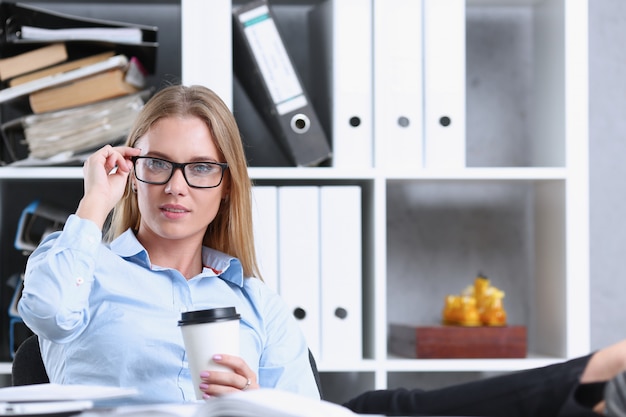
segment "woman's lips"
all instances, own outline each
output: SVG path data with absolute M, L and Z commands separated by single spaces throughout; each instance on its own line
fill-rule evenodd
M 186 208 L 179 205 L 165 205 L 160 207 L 162 212 L 167 218 L 172 219 L 176 219 L 180 218 L 184 216 L 191 211 Z

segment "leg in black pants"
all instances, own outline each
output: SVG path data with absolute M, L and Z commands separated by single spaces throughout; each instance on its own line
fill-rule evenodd
M 516 417 L 557 417 L 599 416 L 590 409 L 603 398 L 604 382 L 589 384 L 580 384 L 580 378 L 591 356 L 591 355 L 561 363 L 466 383 L 429 391 L 398 389 L 366 392 L 344 404 L 355 412 L 365 414 L 453 416 Z

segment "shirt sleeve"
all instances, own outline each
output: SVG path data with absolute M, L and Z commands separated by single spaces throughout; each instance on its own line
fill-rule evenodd
M 96 224 L 88 220 L 82 219 L 75 215 L 70 215 L 62 231 L 53 233 L 46 237 L 28 259 L 25 272 L 23 293 L 18 305 L 18 310 L 26 325 L 36 333 L 58 343 L 69 342 L 78 336 L 89 322 L 89 295 L 93 284 L 96 259 L 101 246 L 102 234 Z

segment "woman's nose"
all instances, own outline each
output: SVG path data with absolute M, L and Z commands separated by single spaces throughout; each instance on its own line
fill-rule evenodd
M 179 168 L 175 168 L 171 178 L 166 185 L 165 191 L 171 193 L 176 194 L 180 194 L 185 192 L 188 188 L 188 184 L 184 176 L 183 170 Z

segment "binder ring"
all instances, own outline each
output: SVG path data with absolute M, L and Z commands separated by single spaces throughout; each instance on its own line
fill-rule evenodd
M 309 129 L 311 124 L 309 118 L 305 114 L 299 113 L 291 117 L 290 125 L 293 131 L 299 134 L 306 133 Z

